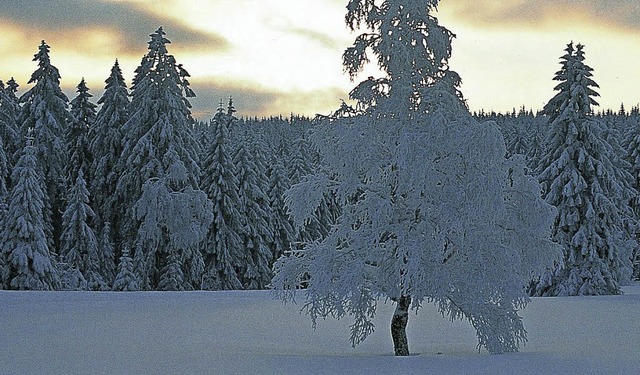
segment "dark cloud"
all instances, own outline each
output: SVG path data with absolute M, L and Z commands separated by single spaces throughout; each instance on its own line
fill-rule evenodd
M 640 2 L 627 0 L 545 0 L 531 1 L 509 0 L 492 0 L 480 2 L 473 2 L 466 0 L 449 0 L 441 6 L 441 11 L 446 12 L 452 11 L 457 18 L 476 26 L 489 27 L 509 27 L 518 26 L 535 28 L 542 27 L 562 27 L 577 21 L 595 26 L 605 26 L 617 29 L 640 31 Z
M 0 1 L 0 21 L 19 27 L 24 30 L 25 37 L 33 36 L 39 40 L 49 40 L 51 35 L 56 39 L 65 39 L 70 44 L 77 43 L 85 34 L 95 30 L 107 31 L 117 37 L 119 44 L 112 46 L 113 51 L 109 51 L 111 55 L 122 54 L 138 54 L 145 53 L 149 34 L 155 31 L 159 26 L 163 26 L 169 39 L 173 41 L 178 49 L 193 49 L 222 50 L 229 46 L 224 38 L 188 28 L 174 21 L 150 15 L 136 8 L 129 3 L 117 2 L 107 2 L 103 0 L 67 0 L 63 1 Z M 76 45 L 79 49 L 84 46 Z
M 340 98 L 346 97 L 347 94 L 336 88 L 332 88 L 308 92 L 281 92 L 260 87 L 247 82 L 222 82 L 211 81 L 192 84 L 192 87 L 198 96 L 190 100 L 193 106 L 194 117 L 202 120 L 211 118 L 215 113 L 222 99 L 225 109 L 229 96 L 233 97 L 235 107 L 238 111 L 238 115 L 247 117 L 281 115 L 288 116 L 292 114 L 314 117 L 317 113 L 328 114 L 338 108 L 340 104 Z

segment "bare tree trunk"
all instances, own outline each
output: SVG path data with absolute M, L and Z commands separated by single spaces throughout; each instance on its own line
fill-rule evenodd
M 408 321 L 409 310 L 411 303 L 411 297 L 401 296 L 397 301 L 397 305 L 391 323 L 391 332 L 394 345 L 395 356 L 409 356 L 409 351 L 408 342 L 406 332 L 406 328 Z

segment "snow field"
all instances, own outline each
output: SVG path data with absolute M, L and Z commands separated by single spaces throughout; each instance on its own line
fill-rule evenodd
M 640 365 L 640 282 L 625 288 L 626 295 L 620 296 L 556 298 L 535 298 L 522 313 L 530 342 L 517 354 L 491 355 L 476 350 L 475 332 L 467 322 L 450 322 L 438 315 L 435 308 L 429 305 L 410 317 L 408 331 L 410 348 L 415 355 L 405 358 L 394 358 L 389 328 L 393 305 L 380 303 L 375 321 L 378 330 L 354 350 L 348 343 L 349 319 L 320 321 L 316 332 L 312 329 L 308 317 L 299 313 L 300 305 L 284 305 L 267 291 L 249 292 L 135 292 L 131 293 L 89 292 L 0 292 L 0 374 L 377 374 L 639 374 Z

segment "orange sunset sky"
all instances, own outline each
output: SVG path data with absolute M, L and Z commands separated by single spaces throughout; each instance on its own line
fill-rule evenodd
M 84 76 L 97 102 L 114 60 L 118 58 L 128 84 L 147 46 L 148 35 L 162 25 L 172 43 L 168 49 L 191 74 L 192 85 L 198 96 L 192 101 L 196 118 L 211 118 L 220 99 L 233 95 L 240 116 L 250 116 L 329 113 L 337 107 L 354 85 L 342 71 L 341 54 L 356 36 L 344 25 L 345 0 L 15 0 L 0 2 L 0 78 L 5 81 L 13 76 L 21 86 L 20 94 L 30 87 L 26 84 L 37 63 L 31 61 L 42 38 L 50 45 L 52 62 L 61 71 L 63 88 L 70 98 L 75 96 L 74 87 Z M 600 85 L 600 109 L 618 108 L 623 101 L 628 108 L 640 103 L 640 2 L 633 0 L 442 0 L 437 15 L 441 23 L 456 34 L 450 66 L 463 78 L 462 90 L 471 110 L 509 111 L 523 105 L 528 109 L 540 109 L 553 94 L 553 77 L 566 44 L 572 40 L 586 45 L 587 64 L 593 68 L 595 81 Z M 372 66 L 361 78 L 377 74 Z

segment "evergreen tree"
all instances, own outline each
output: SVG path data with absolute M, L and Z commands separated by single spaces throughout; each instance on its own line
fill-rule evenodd
M 240 142 L 234 155 L 233 160 L 238 178 L 238 188 L 240 220 L 239 234 L 245 253 L 242 261 L 241 280 L 245 289 L 263 289 L 268 285 L 271 277 L 271 268 L 272 256 L 268 246 L 273 235 L 270 228 L 268 206 L 268 198 L 260 182 L 260 170 L 250 156 L 244 142 Z
M 439 1 L 349 0 L 346 22 L 354 29 L 363 23 L 370 31 L 358 36 L 354 45 L 344 53 L 344 68 L 354 77 L 368 60 L 366 53 L 370 46 L 386 78 L 365 80 L 352 91 L 352 98 L 359 102 L 360 115 L 326 120 L 314 129 L 312 141 L 322 155 L 324 168 L 305 178 L 287 192 L 287 201 L 297 228 L 314 214 L 325 196 L 334 197 L 341 209 L 327 236 L 276 261 L 273 285 L 284 299 L 294 298 L 296 288 L 305 285 L 306 309 L 314 322 L 320 317 L 352 315 L 351 340 L 354 345 L 365 339 L 374 329 L 372 322 L 378 299 L 389 299 L 397 304 L 392 321 L 392 335 L 396 355 L 409 355 L 406 328 L 410 309 L 417 309 L 425 302 L 435 302 L 442 314 L 454 319 L 467 318 L 476 329 L 479 345 L 494 353 L 514 351 L 526 340 L 526 332 L 517 311 L 529 302 L 524 288 L 532 275 L 543 271 L 557 256 L 558 249 L 548 238 L 555 210 L 540 199 L 538 182 L 526 174 L 523 156 L 506 159 L 504 140 L 495 123 L 479 124 L 469 113 L 458 90 L 459 77 L 448 69 L 453 33 L 438 24 L 433 14 Z
M 19 118 L 20 131 L 23 138 L 29 133 L 33 137 L 36 150 L 37 165 L 42 172 L 48 198 L 44 200 L 45 208 L 45 231 L 50 242 L 49 247 L 53 247 L 61 232 L 61 214 L 64 210 L 64 198 L 66 187 L 64 169 L 67 162 L 66 148 L 63 139 L 65 132 L 68 115 L 67 107 L 68 99 L 60 88 L 60 75 L 58 69 L 51 64 L 48 46 L 43 40 L 33 60 L 38 62 L 38 67 L 31 77 L 28 83 L 35 85 L 21 96 L 20 100 L 23 104 Z
M 140 290 L 139 284 L 136 275 L 135 276 L 133 261 L 129 255 L 129 251 L 126 247 L 122 252 L 118 266 L 118 271 L 112 287 L 112 291 L 136 291 Z
M 77 88 L 78 95 L 71 101 L 70 117 L 65 135 L 65 141 L 69 158 L 66 168 L 66 175 L 69 186 L 75 184 L 80 173 L 84 176 L 89 177 L 93 157 L 90 148 L 90 132 L 94 126 L 96 115 L 96 105 L 90 101 L 91 95 L 83 77 Z
M 101 275 L 98 244 L 95 234 L 89 224 L 91 220 L 95 215 L 89 204 L 89 194 L 81 169 L 69 194 L 67 208 L 63 215 L 63 232 L 61 238 L 61 249 L 60 256 L 63 262 L 67 264 L 72 274 L 79 272 L 86 281 L 86 288 L 93 290 L 107 290 L 107 286 Z M 74 276 L 68 281 L 63 274 L 63 284 L 70 289 L 82 289 L 82 286 L 75 284 L 78 279 Z
M 546 202 L 559 208 L 553 230 L 553 239 L 565 248 L 563 262 L 547 272 L 536 284 L 533 292 L 537 295 L 573 295 L 620 294 L 620 283 L 628 263 L 627 244 L 623 235 L 623 219 L 617 205 L 622 199 L 625 189 L 612 160 L 611 146 L 606 142 L 602 124 L 593 118 L 591 106 L 598 104 L 593 98 L 599 95 L 593 90 L 599 86 L 592 79 L 592 69 L 585 64 L 583 46 L 579 44 L 574 48 L 571 42 L 565 49 L 566 53 L 561 59 L 561 70 L 556 73 L 554 79 L 560 82 L 554 89 L 558 92 L 545 107 L 551 129 L 545 155 L 541 163 L 542 168 L 539 180 L 543 183 Z
M 291 147 L 288 157 L 288 164 L 287 166 L 288 176 L 292 184 L 296 184 L 301 181 L 304 176 L 311 174 L 312 170 L 311 162 L 305 157 L 305 150 L 309 150 L 310 147 L 304 138 L 300 136 Z
M 44 179 L 37 165 L 37 148 L 28 143 L 13 171 L 12 176 L 14 183 L 9 201 L 8 212 L 3 222 L 2 237 L 2 253 L 6 262 L 2 278 L 7 288 L 22 290 L 54 290 L 59 289 L 59 280 L 57 272 L 53 264 L 53 259 L 47 238 L 44 214 L 46 196 L 43 184 Z
M 291 187 L 290 182 L 286 173 L 281 157 L 273 155 L 270 163 L 269 180 L 269 189 L 268 194 L 270 207 L 273 214 L 271 221 L 271 227 L 273 231 L 273 239 L 271 248 L 273 259 L 277 259 L 283 255 L 287 251 L 291 249 L 292 244 L 296 238 L 296 233 L 287 211 L 285 201 L 285 191 Z
M 4 144 L 1 138 L 0 140 L 0 222 L 2 219 L 2 213 L 6 208 L 6 200 L 8 196 L 9 190 L 8 182 L 9 172 L 9 162 L 5 150 Z
M 168 262 L 177 259 L 172 257 L 172 252 L 180 252 L 179 260 L 185 277 L 183 288 L 190 289 L 199 287 L 202 268 L 201 254 L 196 248 L 204 238 L 204 232 L 193 232 L 209 225 L 210 210 L 205 215 L 207 204 L 206 196 L 198 187 L 200 172 L 197 162 L 197 149 L 192 133 L 191 107 L 187 98 L 195 95 L 189 87 L 188 73 L 168 52 L 166 46 L 170 43 L 160 27 L 151 37 L 148 50 L 136 72 L 132 88 L 132 97 L 129 109 L 129 118 L 122 128 L 124 138 L 123 149 L 117 168 L 121 172 L 116 187 L 116 193 L 122 208 L 118 215 L 125 219 L 118 225 L 121 243 L 139 246 L 147 268 L 142 276 L 149 276 L 148 283 L 141 286 L 146 289 L 156 287 Z M 151 208 L 158 210 L 174 209 L 173 204 L 183 200 L 192 211 L 186 212 L 184 207 L 175 213 L 170 211 L 153 212 Z M 171 204 L 159 200 L 169 197 Z M 173 218 L 178 216 L 185 221 L 181 222 Z M 164 196 L 152 196 L 159 193 Z
M 208 227 L 213 219 L 213 208 L 205 193 L 194 189 L 186 184 L 187 175 L 185 167 L 177 161 L 163 178 L 148 179 L 143 188 L 142 195 L 134 207 L 135 218 L 140 222 L 136 243 L 140 246 L 141 254 L 135 256 L 144 256 L 142 280 L 149 283 L 145 288 L 165 290 L 191 290 L 200 288 L 204 269 L 204 263 L 200 250 L 201 242 L 205 239 Z M 182 189 L 176 189 L 181 186 L 187 186 Z M 181 283 L 178 288 L 177 281 Z
M 20 112 L 20 102 L 17 96 L 17 90 L 19 86 L 12 77 L 7 83 L 6 88 L 0 80 L 0 137 L 4 146 L 6 155 L 8 156 L 9 165 L 12 167 L 19 156 L 18 151 L 22 149 L 23 142 L 20 135 L 18 120 Z
M 213 220 L 209 229 L 203 250 L 205 261 L 205 275 L 202 288 L 208 290 L 228 289 L 232 290 L 243 289 L 238 272 L 242 266 L 244 247 L 239 236 L 240 222 L 238 187 L 238 181 L 231 154 L 228 132 L 228 127 L 235 119 L 223 113 L 221 108 L 218 112 L 213 118 L 210 125 L 214 131 L 214 138 L 209 148 L 209 153 L 204 160 L 205 169 L 203 175 L 202 186 L 209 198 L 213 203 Z
M 99 253 L 100 265 L 99 269 L 103 279 L 107 285 L 112 285 L 117 272 L 115 261 L 115 249 L 112 241 L 111 228 L 110 222 L 105 222 L 102 228 L 99 244 Z
M 105 91 L 97 103 L 102 105 L 96 116 L 93 134 L 90 149 L 94 159 L 91 168 L 91 188 L 93 195 L 93 202 L 99 218 L 102 222 L 108 222 L 117 229 L 121 219 L 118 215 L 118 209 L 119 205 L 115 191 L 119 175 L 117 163 L 122 151 L 122 127 L 128 118 L 128 109 L 129 101 L 127 88 L 117 59 L 106 82 Z
M 640 116 L 634 115 L 632 110 L 632 114 L 628 117 L 631 119 L 628 123 L 629 128 L 627 137 L 628 141 L 626 149 L 626 159 L 629 164 L 629 172 L 631 175 L 632 185 L 636 191 L 640 191 Z M 640 279 L 640 252 L 638 246 L 634 250 L 632 257 L 633 263 L 633 275 L 636 280 Z M 629 206 L 632 211 L 637 222 L 640 221 L 640 194 L 630 199 Z M 636 235 L 637 242 L 640 242 L 640 234 Z

